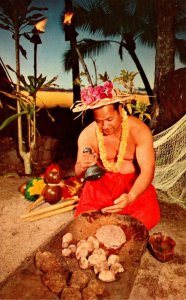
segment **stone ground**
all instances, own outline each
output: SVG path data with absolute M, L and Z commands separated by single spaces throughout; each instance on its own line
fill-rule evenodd
M 32 222 L 25 221 L 19 217 L 26 212 L 29 204 L 19 192 L 18 187 L 29 178 L 26 177 L 8 173 L 0 175 L 0 229 L 1 227 L 0 240 L 1 247 L 0 254 L 0 282 L 3 283 L 14 271 L 19 266 L 25 263 L 40 246 L 48 241 L 70 221 L 73 219 L 73 212 L 71 212 Z M 176 242 L 174 258 L 170 261 L 165 263 L 158 262 L 147 249 L 142 258 L 140 267 L 129 300 L 186 300 L 186 234 L 185 230 L 186 226 L 186 211 L 181 207 L 175 204 L 169 204 L 164 202 L 160 202 L 161 208 L 161 222 L 154 228 L 149 233 L 161 232 L 172 237 Z

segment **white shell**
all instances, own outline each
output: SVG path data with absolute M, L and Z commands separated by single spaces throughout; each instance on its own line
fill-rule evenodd
M 92 243 L 91 242 L 82 240 L 81 244 L 80 242 L 79 245 L 80 246 L 86 248 L 90 254 L 94 249 L 94 247 Z
M 124 270 L 123 266 L 119 263 L 116 263 L 112 265 L 110 269 L 114 274 L 120 273 L 125 271 Z
M 75 253 L 77 248 L 76 245 L 72 244 L 71 243 L 68 247 L 68 249 L 70 249 L 72 253 Z
M 119 256 L 115 255 L 116 254 L 111 254 L 108 258 L 108 265 L 110 266 L 116 263 L 119 263 Z
M 87 248 L 83 247 L 84 246 L 79 246 L 76 250 L 75 254 L 77 259 L 78 260 L 83 257 L 87 257 L 88 256 L 88 252 Z
M 71 251 L 70 249 L 66 248 L 64 249 L 62 249 L 62 256 L 66 257 L 70 256 L 72 252 Z
M 73 239 L 73 237 L 72 233 L 69 232 L 65 234 L 62 238 L 62 248 L 68 248 L 68 247 L 70 243 Z
M 89 256 L 88 259 L 90 266 L 98 265 L 105 261 L 106 261 L 106 255 L 104 254 L 93 254 Z
M 80 268 L 85 269 L 87 269 L 89 267 L 89 263 L 87 259 L 88 258 L 82 257 L 81 257 L 79 261 L 79 264 Z
M 99 242 L 97 238 L 93 236 L 89 236 L 87 239 L 87 241 L 92 243 L 94 247 L 94 249 L 98 249 L 99 247 Z
M 115 276 L 112 271 L 108 270 L 104 270 L 106 271 L 101 271 L 98 276 L 99 279 L 105 282 L 110 282 L 115 281 L 116 277 L 115 279 Z
M 99 263 L 101 264 L 94 265 L 93 269 L 94 267 L 94 273 L 96 274 L 100 273 L 100 272 L 105 270 L 109 270 L 109 268 L 107 260 L 106 261 Z

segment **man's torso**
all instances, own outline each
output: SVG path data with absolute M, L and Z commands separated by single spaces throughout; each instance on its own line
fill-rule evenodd
M 126 151 L 124 157 L 124 158 L 120 171 L 120 173 L 124 174 L 133 173 L 137 171 L 136 168 L 137 168 L 136 155 L 135 156 L 136 150 L 136 144 L 132 135 L 130 120 L 129 122 L 129 128 L 127 140 L 127 144 Z M 107 160 L 110 162 L 116 162 L 120 144 L 120 138 L 117 137 L 113 135 L 109 135 L 107 136 L 103 136 Z M 91 148 L 97 153 L 98 157 L 98 161 L 102 164 L 101 159 L 100 161 L 100 156 L 97 137 L 96 136 L 96 122 L 92 122 L 86 129 L 86 135 L 85 139 L 87 140 L 87 144 L 91 145 Z M 86 144 L 85 140 L 84 141 Z

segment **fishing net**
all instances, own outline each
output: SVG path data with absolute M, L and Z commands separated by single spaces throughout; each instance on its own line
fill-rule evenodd
M 155 177 L 153 183 L 157 191 L 159 199 L 165 201 L 169 202 L 176 203 L 186 208 L 186 114 L 181 119 L 172 126 L 171 127 L 156 135 L 154 135 L 154 146 L 156 157 L 156 164 Z

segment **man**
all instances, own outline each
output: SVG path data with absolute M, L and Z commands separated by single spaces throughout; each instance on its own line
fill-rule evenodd
M 100 210 L 104 213 L 118 213 L 131 215 L 145 224 L 149 230 L 158 223 L 160 218 L 160 212 L 155 190 L 151 183 L 153 179 L 155 166 L 155 161 L 152 136 L 148 127 L 141 121 L 137 118 L 132 116 L 127 116 L 121 104 L 125 100 L 115 93 L 113 86 L 110 82 L 106 82 L 100 91 L 93 87 L 90 91 L 84 90 L 81 97 L 85 102 L 73 111 L 79 111 L 89 109 L 93 109 L 94 122 L 87 126 L 81 133 L 78 139 L 78 149 L 77 160 L 75 166 L 75 172 L 78 177 L 83 177 L 87 169 L 96 164 L 102 166 L 106 171 L 105 175 L 94 181 L 86 181 L 75 215 L 76 216 L 82 212 Z M 92 148 L 92 154 L 82 152 L 87 147 Z M 93 95 L 91 99 L 88 98 Z

